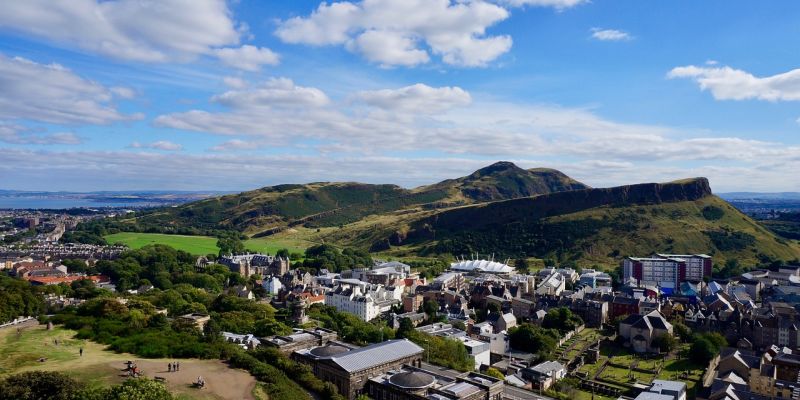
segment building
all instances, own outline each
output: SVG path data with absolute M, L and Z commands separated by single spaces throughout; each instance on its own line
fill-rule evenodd
M 625 344 L 630 346 L 636 353 L 659 353 L 660 351 L 657 345 L 656 339 L 664 334 L 673 334 L 673 327 L 663 316 L 660 312 L 654 311 L 646 315 L 638 314 L 631 315 L 619 323 L 619 335 L 625 340 Z
M 639 314 L 640 310 L 641 298 L 635 298 L 623 296 L 613 296 L 611 303 L 611 307 L 610 318 L 614 319 L 621 316 Z
M 334 331 L 322 328 L 316 328 L 312 330 L 296 330 L 293 334 L 285 336 L 274 336 L 263 341 L 262 344 L 265 345 L 275 347 L 285 354 L 290 354 L 295 351 L 317 347 L 326 345 L 330 342 L 338 339 L 338 334 Z
M 390 311 L 392 306 L 400 303 L 400 297 L 402 293 L 402 289 L 388 290 L 383 285 L 371 284 L 353 279 L 343 279 L 337 281 L 338 286 L 325 294 L 325 304 L 334 307 L 339 311 L 348 312 L 357 316 L 363 320 L 369 321 L 385 313 Z
M 506 275 L 511 274 L 514 270 L 514 268 L 506 264 L 490 260 L 463 260 L 451 264 L 451 270 L 454 271 L 468 273 L 472 274 L 479 273 L 495 274 Z
M 504 386 L 503 380 L 476 373 L 472 373 L 459 377 L 452 377 L 409 366 L 403 367 L 372 378 L 368 382 L 365 392 L 370 398 L 377 400 L 420 400 L 424 399 L 439 400 L 501 400 Z
M 423 332 L 428 334 L 452 339 L 461 341 L 464 345 L 468 353 L 475 362 L 474 369 L 479 369 L 481 365 L 491 365 L 490 359 L 491 347 L 489 342 L 485 341 L 472 339 L 468 337 L 466 332 L 459 329 L 455 328 L 450 324 L 440 323 L 435 323 L 416 328 L 417 331 Z
M 546 361 L 535 366 L 522 369 L 521 372 L 522 377 L 532 383 L 532 387 L 536 390 L 543 391 L 547 390 L 559 380 L 564 378 L 567 372 L 565 367 L 561 364 L 555 361 Z
M 605 287 L 612 287 L 612 277 L 608 274 L 604 272 L 591 269 L 586 269 L 580 276 L 579 280 L 579 284 L 588 286 L 592 288 Z
M 557 270 L 553 270 L 549 275 L 542 279 L 541 279 L 534 292 L 538 295 L 551 295 L 558 296 L 565 290 L 567 278 Z
M 218 263 L 226 266 L 232 271 L 244 276 L 248 277 L 252 275 L 259 275 L 264 276 L 273 275 L 282 276 L 288 272 L 290 264 L 288 258 L 275 257 L 270 255 L 260 254 L 245 254 L 243 255 L 230 255 L 219 258 Z
M 179 317 L 180 320 L 190 323 L 194 325 L 201 331 L 203 331 L 206 324 L 210 321 L 210 317 L 208 314 L 196 313 L 189 313 L 191 314 L 186 314 Z
M 271 276 L 263 280 L 262 285 L 266 292 L 271 295 L 275 295 L 279 294 L 284 287 L 281 281 L 281 279 L 275 276 Z
M 397 339 L 379 343 L 356 349 L 352 349 L 336 344 L 293 352 L 293 358 L 310 366 L 314 375 L 325 381 L 331 382 L 336 385 L 340 393 L 349 399 L 353 399 L 362 392 L 370 379 L 384 374 L 389 371 L 398 369 L 407 364 L 412 365 L 421 365 L 424 349 L 406 339 Z
M 655 379 L 653 380 L 649 389 L 636 397 L 636 400 L 686 400 L 687 396 L 687 387 L 686 383 L 678 381 L 672 381 Z
M 654 285 L 659 287 L 665 294 L 671 294 L 678 289 L 681 282 L 688 281 L 701 281 L 705 278 L 710 278 L 712 270 L 712 258 L 707 255 L 680 255 L 658 254 L 654 256 L 646 258 L 628 257 L 622 261 L 623 273 L 623 278 L 625 282 L 632 280 L 638 285 Z
M 228 342 L 237 344 L 244 349 L 253 349 L 261 344 L 260 340 L 251 334 L 242 335 L 229 332 L 222 332 L 223 339 Z
M 465 280 L 463 274 L 458 272 L 447 272 L 440 275 L 434 279 L 431 285 L 431 288 L 437 290 L 453 290 L 458 291 L 462 290 L 465 286 Z

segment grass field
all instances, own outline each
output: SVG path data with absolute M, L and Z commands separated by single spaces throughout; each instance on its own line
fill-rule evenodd
M 103 237 L 110 243 L 122 243 L 133 249 L 137 249 L 152 244 L 162 244 L 197 255 L 215 254 L 219 251 L 216 245 L 217 239 L 212 237 L 200 236 L 173 235 L 149 233 L 122 232 Z
M 151 233 L 122 232 L 105 236 L 106 240 L 110 243 L 122 243 L 133 249 L 137 249 L 152 244 L 162 244 L 197 255 L 215 254 L 219 251 L 216 245 L 217 239 L 213 237 L 203 236 L 174 235 Z M 246 240 L 244 244 L 246 249 L 263 253 L 274 254 L 280 249 L 286 248 L 291 252 L 301 253 L 312 244 L 301 239 L 287 238 L 278 239 L 268 238 L 258 238 Z
M 132 355 L 111 352 L 104 349 L 102 345 L 89 341 L 74 339 L 75 331 L 58 328 L 48 331 L 43 325 L 24 328 L 18 336 L 15 328 L 0 329 L 0 377 L 10 374 L 26 371 L 61 371 L 79 381 L 89 385 L 104 386 L 121 383 L 125 378 L 119 376 L 126 360 L 135 360 L 147 377 L 162 376 L 167 379 L 167 387 L 181 399 L 216 400 L 231 398 L 244 399 L 265 399 L 265 394 L 256 385 L 255 379 L 245 371 L 230 368 L 220 361 L 188 359 L 176 360 L 181 363 L 181 370 L 177 373 L 165 372 L 167 363 L 175 360 L 155 359 L 143 360 Z M 191 383 L 198 375 L 202 375 L 208 383 L 208 388 L 201 391 L 191 388 Z M 83 356 L 78 353 L 82 347 L 84 351 Z

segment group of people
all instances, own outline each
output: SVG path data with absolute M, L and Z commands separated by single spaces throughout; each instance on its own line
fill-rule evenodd
M 168 363 L 168 372 L 178 372 L 180 369 L 180 363 L 178 362 L 171 362 L 173 363 Z

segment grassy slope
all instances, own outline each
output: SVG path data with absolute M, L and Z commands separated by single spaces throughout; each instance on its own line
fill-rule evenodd
M 217 239 L 212 237 L 202 236 L 172 235 L 149 233 L 123 232 L 105 236 L 105 239 L 110 243 L 122 243 L 133 249 L 137 249 L 152 244 L 161 244 L 168 245 L 178 250 L 182 250 L 195 255 L 203 255 L 217 253 L 218 249 L 216 245 Z
M 123 232 L 105 236 L 106 240 L 110 243 L 122 243 L 132 248 L 137 249 L 152 244 L 163 244 L 197 255 L 215 254 L 219 251 L 216 245 L 217 239 L 212 237 L 202 236 L 172 235 L 148 233 Z M 280 238 L 258 238 L 246 240 L 244 244 L 247 249 L 263 253 L 274 254 L 277 250 L 285 248 L 292 252 L 303 253 L 312 243 L 289 233 Z
M 621 256 L 630 255 L 647 255 L 654 252 L 688 253 L 709 252 L 714 256 L 715 263 L 723 264 L 727 259 L 736 258 L 745 265 L 756 262 L 756 256 L 758 252 L 786 260 L 790 260 L 800 256 L 800 246 L 778 238 L 774 234 L 721 199 L 715 196 L 709 196 L 693 202 L 683 202 L 627 208 L 597 208 L 571 214 L 548 218 L 550 222 L 574 221 L 587 218 L 602 219 L 604 215 L 612 219 L 631 211 L 642 217 L 642 221 L 637 222 L 637 228 L 635 232 L 620 231 L 612 228 L 604 228 L 597 234 L 582 242 L 578 247 L 585 251 L 584 264 L 597 263 L 601 264 L 616 263 L 617 259 L 608 256 L 617 250 Z M 752 234 L 757 241 L 754 246 L 738 251 L 714 251 L 714 245 L 704 231 L 727 229 Z M 703 217 L 701 209 L 710 205 L 721 208 L 726 212 L 720 220 L 710 221 Z

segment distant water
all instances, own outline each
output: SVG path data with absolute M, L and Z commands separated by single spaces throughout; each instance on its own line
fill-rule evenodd
M 87 198 L 53 197 L 31 196 L 0 196 L 0 209 L 57 209 L 80 208 L 119 207 L 139 207 L 165 205 L 164 203 L 132 202 L 118 201 L 120 202 L 95 200 Z

